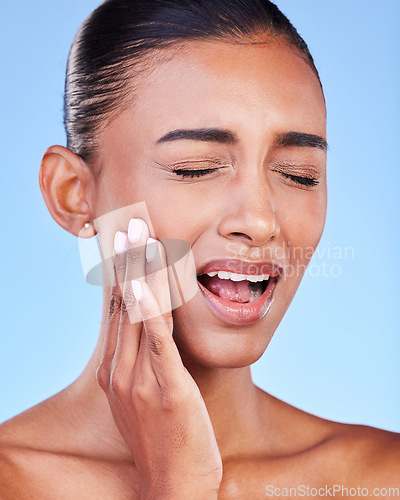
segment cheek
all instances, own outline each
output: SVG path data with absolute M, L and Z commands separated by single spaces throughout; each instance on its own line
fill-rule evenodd
M 204 211 L 198 209 L 201 200 L 194 197 L 190 190 L 182 189 L 182 186 L 168 186 L 167 183 L 153 183 L 150 190 L 144 188 L 135 192 L 138 197 L 145 201 L 151 218 L 154 230 L 158 238 L 171 238 L 182 239 L 192 244 L 198 235 L 199 229 L 201 222 L 204 218 Z
M 277 219 L 280 226 L 281 233 L 290 253 L 290 260 L 295 260 L 305 264 L 310 260 L 315 249 L 318 244 L 323 232 L 326 214 L 326 188 L 322 185 L 318 190 L 312 191 L 299 191 L 296 195 L 281 197 L 276 206 Z
M 157 178 L 157 175 L 147 177 L 145 182 L 143 174 L 136 184 L 135 196 L 146 201 L 156 234 L 161 238 L 174 238 L 186 240 L 191 244 L 203 233 L 215 224 L 216 218 L 225 213 L 231 202 L 231 198 L 221 195 L 230 192 L 228 184 L 224 179 L 210 181 L 202 180 L 198 183 L 192 182 L 182 182 L 178 179 Z

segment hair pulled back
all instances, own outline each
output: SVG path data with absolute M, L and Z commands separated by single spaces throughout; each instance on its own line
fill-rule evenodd
M 263 33 L 270 37 L 280 37 L 287 43 L 297 48 L 319 78 L 313 59 L 305 42 L 284 14 L 270 0 L 105 0 L 84 22 L 75 37 L 69 55 L 66 74 L 64 101 L 64 120 L 68 147 L 88 162 L 95 157 L 97 148 L 96 136 L 101 129 L 121 108 L 134 86 L 134 77 L 143 67 L 143 63 L 152 50 L 170 47 L 186 41 L 207 39 L 234 42 L 248 42 L 256 35 Z

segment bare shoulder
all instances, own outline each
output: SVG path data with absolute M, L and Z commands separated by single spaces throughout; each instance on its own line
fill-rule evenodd
M 60 429 L 60 424 L 57 414 L 52 407 L 50 398 L 0 424 L 0 449 L 3 457 L 7 449 L 9 453 L 16 453 L 20 450 L 38 450 L 43 449 L 45 442 L 48 445 L 53 442 L 53 447 L 57 445 L 54 439 L 55 432 Z
M 377 486 L 381 485 L 400 486 L 400 434 L 364 425 L 341 423 L 319 417 L 299 409 L 265 393 L 267 406 L 274 407 L 274 412 L 279 422 L 279 434 L 285 437 L 287 450 L 283 450 L 284 455 L 301 456 L 303 464 L 308 462 L 309 466 L 319 463 L 326 473 L 322 474 L 327 482 L 337 481 L 342 484 L 358 482 L 365 484 Z
M 330 448 L 330 452 L 337 463 L 343 464 L 340 473 L 348 481 L 356 479 L 361 483 L 367 486 L 380 487 L 389 487 L 393 486 L 400 487 L 400 434 L 364 425 L 340 424 L 332 437 Z
M 13 498 L 28 498 L 23 491 L 25 487 L 21 478 L 19 469 L 13 461 L 12 457 L 7 449 L 2 446 L 0 448 L 0 500 L 7 500 Z
M 0 424 L 0 500 L 16 498 L 31 498 L 35 488 L 35 479 L 44 474 L 47 467 L 47 473 L 51 472 L 45 458 L 50 456 L 49 450 L 44 447 L 46 428 L 43 424 L 46 416 L 49 422 L 49 410 L 46 403 L 42 403 Z M 50 431 L 49 425 L 46 430 Z
M 28 486 L 29 482 L 24 464 L 29 448 L 24 442 L 24 437 L 23 414 L 7 421 L 0 425 L 0 500 L 6 500 L 16 498 L 24 499 L 29 498 L 31 493 Z
M 94 452 L 95 446 L 90 440 L 84 440 L 87 435 L 86 428 L 80 429 L 72 411 L 67 412 L 73 422 L 68 427 L 68 419 L 61 417 L 51 401 L 45 401 L 0 425 L 0 500 L 24 500 L 40 498 L 56 498 L 61 500 L 73 498 L 84 500 L 116 498 L 121 500 L 136 498 L 137 482 L 131 463 L 110 459 Z
M 345 424 L 322 418 L 295 407 L 265 392 L 258 388 L 260 393 L 267 437 L 262 445 L 263 452 L 255 456 L 235 459 L 224 464 L 224 477 L 220 492 L 220 499 L 247 498 L 259 498 L 264 490 L 264 495 L 274 497 L 289 496 L 319 497 L 336 496 L 340 498 L 361 498 L 368 491 L 367 496 L 394 497 L 400 498 L 400 434 L 361 425 Z M 355 485 L 365 489 L 357 496 L 352 489 Z M 342 492 L 336 489 L 336 495 L 332 494 L 334 488 L 348 488 Z M 306 488 L 313 488 L 308 496 Z M 379 488 L 379 495 L 373 490 Z
M 57 436 L 63 438 L 61 424 L 49 401 L 45 401 L 25 411 L 0 425 L 0 500 L 44 498 L 66 498 L 64 492 L 67 488 L 76 493 L 76 484 L 85 480 L 83 476 L 85 465 L 82 460 L 77 461 L 76 457 L 60 453 L 60 441 Z M 76 476 L 75 486 L 73 482 L 73 472 Z M 85 498 L 82 494 L 79 498 Z

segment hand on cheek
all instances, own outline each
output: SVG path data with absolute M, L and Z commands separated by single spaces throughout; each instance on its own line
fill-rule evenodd
M 130 221 L 127 233 L 119 232 L 115 235 L 114 258 L 115 285 L 111 289 L 108 318 L 101 362 L 97 372 L 98 381 L 107 396 L 115 421 L 130 450 L 137 469 L 144 498 L 150 498 L 154 491 L 176 492 L 181 498 L 204 494 L 204 498 L 216 498 L 222 476 L 222 462 L 211 422 L 202 396 L 194 380 L 184 366 L 172 335 L 172 316 L 168 274 L 165 264 L 165 251 L 162 243 L 149 237 L 147 225 L 140 219 Z

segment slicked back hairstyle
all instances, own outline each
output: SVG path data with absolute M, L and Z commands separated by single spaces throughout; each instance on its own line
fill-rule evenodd
M 75 37 L 69 55 L 66 75 L 64 101 L 64 121 L 67 137 L 67 146 L 88 162 L 95 158 L 98 145 L 96 139 L 99 131 L 123 106 L 127 99 L 134 91 L 135 76 L 146 67 L 156 49 L 164 49 L 192 40 L 211 40 L 235 43 L 249 43 L 262 33 L 266 39 L 278 37 L 298 50 L 319 78 L 313 59 L 305 42 L 291 23 L 275 4 L 268 0 L 105 0 L 84 22 Z

